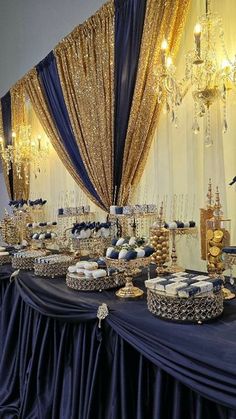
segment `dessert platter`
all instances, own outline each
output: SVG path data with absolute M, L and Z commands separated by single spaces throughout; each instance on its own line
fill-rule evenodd
M 186 323 L 202 323 L 219 317 L 223 311 L 223 302 L 224 298 L 222 289 L 223 287 L 223 282 L 222 278 L 211 278 L 206 275 L 190 274 L 183 272 L 179 272 L 168 276 L 165 278 L 159 277 L 145 281 L 145 285 L 147 289 L 147 303 L 149 311 L 153 314 L 162 319 Z
M 73 265 L 69 267 L 66 277 L 66 283 L 69 288 L 75 289 L 79 291 L 99 291 L 106 290 L 118 287 L 124 285 L 125 281 L 123 273 L 116 269 L 109 269 L 106 265 L 103 260 L 98 260 L 96 261 L 80 261 Z
M 115 267 L 118 269 L 124 269 L 125 287 L 121 288 L 116 292 L 116 296 L 120 298 L 130 299 L 139 298 L 143 296 L 143 291 L 137 287 L 133 286 L 133 277 L 139 273 L 140 273 L 140 268 L 149 267 L 151 260 L 151 256 L 154 252 L 154 248 L 149 245 L 145 244 L 145 240 L 142 238 L 130 237 L 132 238 L 125 238 L 113 239 L 112 244 L 114 245 L 108 248 L 106 252 L 106 256 L 105 260 L 108 267 Z

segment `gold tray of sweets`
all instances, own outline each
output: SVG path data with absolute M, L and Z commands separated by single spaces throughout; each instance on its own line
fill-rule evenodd
M 67 273 L 66 279 L 66 283 L 69 288 L 72 288 L 81 291 L 99 291 L 106 290 L 119 287 L 124 285 L 125 283 L 125 278 L 123 274 L 118 272 L 111 275 L 105 277 L 99 278 L 86 278 L 78 276 L 76 273 Z

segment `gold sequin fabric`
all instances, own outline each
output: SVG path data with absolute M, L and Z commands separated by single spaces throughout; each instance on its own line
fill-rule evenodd
M 124 205 L 127 201 L 131 187 L 135 187 L 139 181 L 144 169 L 151 144 L 158 122 L 160 107 L 157 102 L 157 94 L 154 88 L 155 84 L 155 68 L 160 65 L 161 55 L 161 43 L 165 37 L 168 41 L 172 55 L 176 54 L 179 44 L 185 21 L 189 7 L 190 0 L 147 0 L 146 12 L 145 17 L 139 61 L 136 83 L 130 115 L 126 138 L 124 154 L 121 187 L 119 195 L 119 204 Z
M 114 61 L 114 6 L 113 1 L 108 1 L 96 14 L 80 25 L 55 48 L 54 52 L 56 56 L 58 70 L 63 93 L 73 130 L 82 159 L 90 179 L 107 210 L 112 203 L 113 175 L 113 119 L 114 97 L 113 87 Z
M 10 91 L 11 97 L 11 108 L 12 128 L 12 132 L 15 132 L 16 136 L 15 141 L 15 145 L 21 141 L 20 135 L 21 127 L 27 124 L 26 115 L 26 99 L 24 82 L 21 80 L 12 87 Z M 19 177 L 16 171 L 16 166 L 17 165 L 13 164 L 13 179 L 14 199 L 24 199 L 28 200 L 29 196 L 30 170 L 30 154 L 22 161 L 22 165 Z M 23 156 L 19 156 L 20 158 Z
M 34 110 L 46 134 L 50 140 L 52 145 L 56 151 L 58 155 L 65 167 L 82 190 L 87 194 L 91 201 L 97 204 L 97 202 L 92 195 L 88 192 L 79 176 L 71 162 L 70 158 L 68 154 L 64 148 L 61 142 L 60 137 L 56 128 L 53 120 L 48 110 L 47 104 L 44 97 L 42 88 L 38 79 L 36 69 L 32 69 L 24 78 L 24 83 L 26 91 L 29 97 Z
M 9 178 L 7 172 L 7 168 L 5 163 L 1 155 L 1 163 L 3 171 L 4 178 L 8 194 L 8 195 L 11 200 L 11 191 L 10 187 Z M 2 119 L 2 115 L 1 100 L 0 103 L 0 137 L 2 137 L 3 141 L 4 145 L 5 143 L 4 139 L 3 124 Z

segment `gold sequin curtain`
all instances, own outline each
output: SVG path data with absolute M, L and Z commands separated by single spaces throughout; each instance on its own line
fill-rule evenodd
M 73 129 L 82 158 L 89 177 L 107 210 L 112 203 L 113 177 L 113 85 L 114 61 L 114 5 L 111 1 L 106 4 L 93 16 L 83 24 L 79 26 L 55 48 L 55 52 L 60 79 L 67 108 Z
M 26 138 L 27 134 L 26 131 L 27 127 L 26 108 L 26 97 L 24 83 L 21 79 L 20 81 L 13 86 L 10 91 L 11 95 L 11 106 L 12 128 L 12 132 L 16 133 L 15 142 L 15 157 L 17 153 L 22 161 L 21 166 L 18 171 L 16 166 L 13 162 L 13 179 L 14 199 L 24 199 L 28 200 L 29 196 L 30 172 L 30 137 Z
M 157 95 L 153 86 L 155 86 L 155 67 L 160 64 L 161 54 L 161 43 L 165 37 L 168 41 L 172 54 L 175 55 L 177 51 L 189 8 L 190 0 L 147 0 L 147 5 L 142 39 L 136 83 L 126 138 L 123 163 L 122 179 L 119 197 L 119 204 L 125 204 L 128 200 L 130 189 L 133 189 L 139 181 L 144 169 L 148 154 L 158 121 L 158 117 L 160 112 L 160 106 L 157 102 Z
M 8 194 L 9 198 L 12 199 L 11 192 L 10 184 L 9 181 L 9 177 L 7 173 L 7 167 L 1 155 L 1 162 L 4 178 Z M 2 115 L 1 100 L 0 103 L 0 136 L 3 140 L 3 144 L 4 142 L 4 135 L 3 128 Z
M 48 110 L 47 106 L 37 75 L 36 69 L 32 69 L 24 78 L 24 82 L 25 88 L 35 112 L 46 134 L 50 140 L 52 145 L 54 148 L 65 167 L 76 182 L 81 188 L 89 197 L 92 202 L 97 203 L 92 195 L 88 193 L 76 171 L 71 163 L 70 159 L 67 153 L 63 147 L 60 140 L 58 133 L 53 120 Z

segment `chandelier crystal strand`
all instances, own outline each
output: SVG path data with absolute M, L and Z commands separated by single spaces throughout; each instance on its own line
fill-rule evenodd
M 163 39 L 161 46 L 161 63 L 157 68 L 155 72 L 155 78 L 156 80 L 154 85 L 157 95 L 157 101 L 159 104 L 163 104 L 163 113 L 169 113 L 171 121 L 176 127 L 178 126 L 177 107 L 181 104 L 182 100 L 181 86 L 178 82 L 175 77 L 176 68 L 173 64 L 172 58 L 168 50 L 168 43 L 166 39 Z
M 212 146 L 213 143 L 211 135 L 211 125 L 210 110 L 211 109 L 207 108 L 206 115 L 206 123 L 205 140 L 205 146 L 208 147 Z
M 227 117 L 227 102 L 229 90 L 236 81 L 236 58 L 232 61 L 229 57 L 225 44 L 223 27 L 221 17 L 212 11 L 210 0 L 206 0 L 206 9 L 205 14 L 200 17 L 198 22 L 195 26 L 194 31 L 194 48 L 186 54 L 185 78 L 184 83 L 189 83 L 194 102 L 194 114 L 192 128 L 193 132 L 196 134 L 200 131 L 199 120 L 201 117 L 205 119 L 205 138 L 204 142 L 208 146 L 212 144 L 210 128 L 210 119 L 211 105 L 217 101 L 223 104 L 223 122 L 222 120 L 223 133 L 226 133 L 228 128 Z M 223 62 L 219 63 L 217 47 L 217 42 L 222 50 L 224 58 Z
M 48 157 L 49 145 L 47 141 L 42 142 L 41 136 L 39 135 L 36 140 L 31 138 L 31 125 L 26 125 L 20 125 L 17 130 L 19 134 L 16 134 L 13 130 L 12 135 L 12 144 L 5 146 L 4 141 L 2 137 L 0 137 L 0 152 L 3 160 L 6 165 L 7 172 L 8 176 L 11 169 L 11 164 L 14 165 L 16 174 L 19 179 L 22 179 L 22 169 L 23 171 L 26 184 L 29 184 L 29 179 L 30 167 L 32 167 L 33 172 L 36 178 L 40 173 L 42 164 L 44 160 Z

